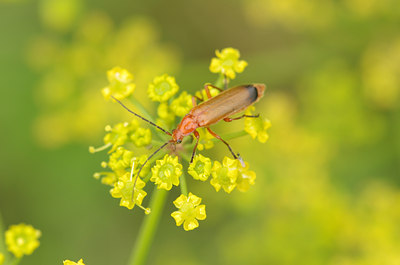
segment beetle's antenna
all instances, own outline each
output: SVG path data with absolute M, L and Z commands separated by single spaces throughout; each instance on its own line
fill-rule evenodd
M 119 100 L 117 99 L 113 96 L 110 96 L 116 101 L 124 108 L 129 112 L 133 114 L 139 118 L 149 123 L 154 126 L 168 135 L 172 136 L 172 134 L 166 130 L 162 128 L 154 123 L 148 120 L 136 113 L 131 110 L 126 106 Z
M 161 146 L 148 157 L 145 161 L 140 167 L 136 175 L 133 185 L 132 191 L 132 195 L 131 199 L 133 203 L 134 200 L 134 189 L 136 185 L 137 180 L 141 171 L 148 161 L 157 153 L 167 145 L 172 142 L 170 141 L 168 141 Z M 133 167 L 132 170 L 131 172 L 133 172 Z

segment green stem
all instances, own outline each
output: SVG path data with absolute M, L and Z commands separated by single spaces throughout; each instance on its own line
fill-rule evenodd
M 145 264 L 152 243 L 154 238 L 155 234 L 164 206 L 167 197 L 168 191 L 161 189 L 157 189 L 155 186 L 150 204 L 151 212 L 149 215 L 145 216 L 143 223 L 140 230 L 132 252 L 130 258 L 128 265 L 141 265 Z
M 132 96 L 131 100 L 134 106 L 139 110 L 141 115 L 144 116 L 146 116 L 144 117 L 154 123 L 155 122 L 152 116 L 140 102 L 133 97 Z
M 18 258 L 14 258 L 9 264 L 10 265 L 18 265 L 20 262 L 22 258 L 22 257 Z
M 221 135 L 221 138 L 225 140 L 229 140 L 237 138 L 248 135 L 248 133 L 243 130 L 241 131 L 230 133 L 225 134 Z M 212 141 L 221 141 L 216 138 L 213 138 Z
M 0 212 L 0 251 L 4 256 L 5 261 L 9 260 L 10 258 L 10 256 L 6 249 L 6 246 L 4 240 L 4 226 L 2 216 Z
M 186 178 L 184 173 L 182 173 L 182 175 L 180 177 L 180 185 L 181 193 L 186 196 L 187 196 L 188 193 L 187 190 Z
M 189 163 L 190 163 L 191 157 L 191 156 L 184 152 L 181 152 L 179 155 L 185 160 Z

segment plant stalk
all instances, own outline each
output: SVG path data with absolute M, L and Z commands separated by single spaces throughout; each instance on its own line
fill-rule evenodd
M 164 206 L 167 197 L 168 191 L 155 187 L 152 196 L 150 204 L 151 213 L 145 217 L 139 232 L 138 236 L 131 254 L 130 259 L 128 265 L 144 265 L 148 256 L 155 234 L 159 223 Z

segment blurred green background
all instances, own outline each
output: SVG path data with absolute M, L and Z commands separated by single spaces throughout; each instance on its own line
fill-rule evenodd
M 137 210 L 131 211 L 118 206 L 118 200 L 111 198 L 106 187 L 91 177 L 107 154 L 88 154 L 88 146 L 101 144 L 104 126 L 130 117 L 119 108 L 103 100 L 99 91 L 107 84 L 105 72 L 118 64 L 134 73 L 137 98 L 145 97 L 146 86 L 155 76 L 164 73 L 175 75 L 181 88 L 192 92 L 216 79 L 207 69 L 216 49 L 236 47 L 250 66 L 231 83 L 266 83 L 269 89 L 263 100 L 257 104 L 258 111 L 271 120 L 270 139 L 264 146 L 244 136 L 231 142 L 257 174 L 256 185 L 245 193 L 216 193 L 210 184 L 189 182 L 189 189 L 202 198 L 207 207 L 207 217 L 194 232 L 185 232 L 169 215 L 173 211 L 172 200 L 178 196 L 178 188 L 172 192 L 149 258 L 149 264 L 327 264 L 331 265 L 376 264 L 400 264 L 400 6 L 396 0 L 285 0 L 158 1 L 50 0 L 34 1 L 0 0 L 0 70 L 1 90 L 0 210 L 6 225 L 24 222 L 42 230 L 41 245 L 32 256 L 25 257 L 21 264 L 62 264 L 62 260 L 83 258 L 87 265 L 126 264 L 144 214 Z M 221 133 L 235 131 L 237 124 L 221 124 L 215 130 Z M 225 146 L 217 145 L 216 160 L 228 155 Z M 153 104 L 143 102 L 155 113 Z

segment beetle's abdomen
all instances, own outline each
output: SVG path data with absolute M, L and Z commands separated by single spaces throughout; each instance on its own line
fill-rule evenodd
M 265 86 L 261 84 L 255 85 L 247 85 L 234 87 L 229 89 L 222 92 L 218 95 L 202 103 L 196 107 L 191 110 L 190 114 L 195 117 L 198 125 L 201 126 L 207 126 L 215 123 L 223 119 L 242 111 L 256 102 L 262 97 L 264 92 Z

